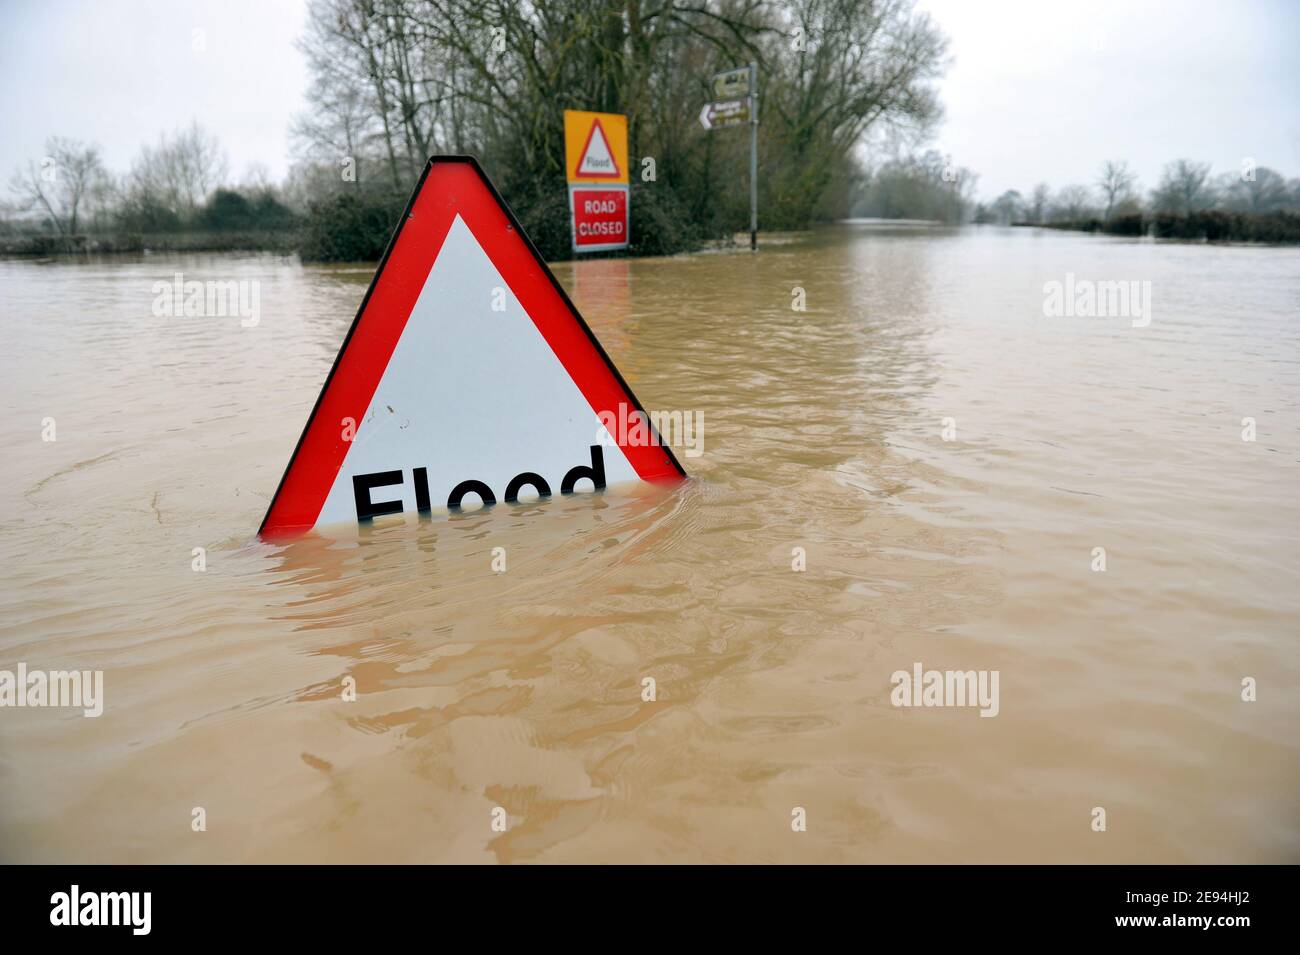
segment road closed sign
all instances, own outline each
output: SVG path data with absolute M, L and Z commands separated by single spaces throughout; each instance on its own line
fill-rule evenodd
M 575 252 L 594 252 L 624 249 L 628 247 L 630 231 L 629 188 L 629 165 L 626 116 L 618 114 L 566 110 L 564 114 L 566 151 L 566 174 L 570 196 L 572 247 Z
M 580 186 L 570 188 L 573 225 L 573 246 L 576 251 L 598 251 L 626 248 L 629 242 L 628 192 L 626 187 L 598 189 Z
M 294 536 L 325 525 L 364 524 L 388 515 L 415 514 L 432 517 L 465 508 L 527 502 L 635 481 L 672 482 L 685 476 L 672 451 L 652 429 L 613 435 L 604 423 L 643 409 L 476 161 L 468 157 L 437 157 L 429 161 L 323 387 L 262 524 L 260 534 L 270 538 Z M 581 213 L 595 233 L 610 230 L 626 204 L 626 190 L 597 190 Z

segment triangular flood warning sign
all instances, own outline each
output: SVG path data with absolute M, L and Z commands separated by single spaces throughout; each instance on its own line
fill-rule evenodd
M 586 177 L 620 179 L 621 174 L 599 119 L 594 119 L 593 123 L 579 160 L 576 171 L 576 175 Z
M 269 538 L 297 534 L 319 525 L 363 521 L 378 515 L 523 499 L 639 480 L 672 481 L 686 476 L 672 452 L 651 428 L 619 428 L 602 431 L 603 423 L 623 421 L 642 408 L 476 161 L 469 157 L 431 158 L 348 333 L 259 531 Z

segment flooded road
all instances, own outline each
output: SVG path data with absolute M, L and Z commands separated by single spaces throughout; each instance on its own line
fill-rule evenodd
M 645 406 L 703 415 L 702 455 L 677 454 L 694 479 L 678 488 L 619 489 L 269 545 L 253 536 L 373 270 L 322 267 L 266 256 L 159 256 L 74 263 L 0 262 L 5 457 L 0 550 L 0 668 L 103 670 L 104 715 L 54 708 L 0 709 L 0 858 L 6 861 L 799 862 L 1300 862 L 1300 250 L 1153 244 L 1023 230 L 886 227 L 854 223 L 768 243 L 762 252 L 556 265 L 554 269 Z M 893 674 L 916 666 L 999 673 L 996 717 L 972 707 L 895 707 Z M 261 321 L 153 315 L 154 284 L 185 279 L 258 282 Z M 1149 324 L 1136 317 L 1044 316 L 1045 282 L 1150 281 Z

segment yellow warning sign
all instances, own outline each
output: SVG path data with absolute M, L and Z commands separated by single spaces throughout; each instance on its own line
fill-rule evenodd
M 627 119 L 624 115 L 571 110 L 565 110 L 566 171 L 568 183 L 625 184 L 629 181 L 627 130 Z

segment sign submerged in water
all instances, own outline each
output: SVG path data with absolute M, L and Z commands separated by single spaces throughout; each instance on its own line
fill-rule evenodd
M 403 471 L 396 470 L 369 474 L 354 475 L 352 479 L 357 518 L 362 521 L 378 516 L 402 512 L 404 507 L 401 499 L 378 502 L 371 499 L 374 489 L 404 484 Z M 603 450 L 600 445 L 591 445 L 591 466 L 577 465 L 565 474 L 560 486 L 561 494 L 573 493 L 579 480 L 588 479 L 595 491 L 606 487 Z M 529 486 L 535 496 L 542 498 L 551 496 L 551 484 L 541 475 L 528 470 L 514 476 L 505 487 L 504 498 L 507 503 L 517 503 L 524 488 Z M 471 478 L 459 482 L 450 490 L 446 502 L 448 509 L 460 507 L 468 495 L 475 494 L 483 505 L 495 504 L 497 499 L 493 490 L 486 482 Z M 413 468 L 412 477 L 417 511 L 429 513 L 432 508 L 427 468 Z
M 686 475 L 670 449 L 659 441 L 610 440 L 602 422 L 623 407 L 642 408 L 477 162 L 468 156 L 431 158 L 338 355 L 263 522 L 260 533 L 271 538 L 301 533 L 321 524 L 366 521 L 383 514 L 432 511 L 434 490 L 440 507 L 457 508 L 472 494 L 485 505 L 519 498 L 573 492 L 581 481 L 598 489 L 621 482 L 678 480 Z

